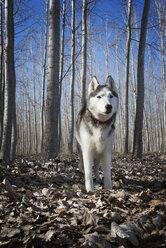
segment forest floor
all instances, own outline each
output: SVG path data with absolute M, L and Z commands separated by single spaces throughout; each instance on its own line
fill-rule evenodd
M 88 194 L 85 192 L 84 179 L 78 170 L 78 159 L 65 158 L 46 161 L 38 159 L 20 158 L 10 165 L 0 162 L 0 248 L 8 247 L 16 248 L 28 247 L 53 248 L 68 247 L 103 248 L 144 247 L 149 248 L 162 247 L 166 247 L 166 156 L 145 155 L 142 161 L 121 157 L 115 155 L 112 164 L 112 171 L 113 191 L 104 190 L 100 184 L 95 184 L 95 189 L 94 193 Z

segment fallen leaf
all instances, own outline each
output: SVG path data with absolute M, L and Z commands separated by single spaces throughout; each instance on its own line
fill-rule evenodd
M 151 207 L 154 207 L 162 205 L 166 205 L 166 203 L 160 200 L 153 199 L 155 200 L 151 200 L 149 204 L 150 204 Z
M 11 238 L 20 233 L 22 231 L 20 229 L 16 228 L 10 228 L 4 227 L 3 229 L 2 227 L 1 233 L 1 237 L 7 237 Z
M 126 195 L 125 191 L 123 190 L 119 191 L 115 192 L 117 193 L 110 193 L 109 197 L 110 199 L 113 198 L 124 198 Z
M 99 248 L 110 248 L 112 247 L 110 243 L 104 238 L 101 236 L 99 236 L 97 232 L 96 232 L 89 234 L 85 234 L 84 236 L 86 241 L 90 242 L 94 244 Z
M 87 211 L 85 212 L 84 213 L 82 220 L 83 225 L 87 226 L 88 225 L 97 225 L 98 221 L 99 221 L 99 217 L 92 213 L 88 213 Z
M 59 207 L 55 209 L 55 212 L 60 214 L 61 213 L 68 211 L 66 210 L 68 209 L 64 206 L 65 207 Z
M 29 189 L 27 189 L 26 192 L 26 196 L 30 199 L 34 198 L 34 196 L 31 190 Z
M 111 220 L 112 221 L 117 222 L 117 223 L 121 221 L 122 219 L 122 218 L 119 214 L 115 212 L 111 212 L 111 218 L 110 216 Z
M 153 224 L 159 229 L 161 229 L 163 221 L 163 216 L 160 214 L 157 215 L 157 216 L 152 219 Z
M 50 230 L 46 232 L 45 236 L 45 240 L 46 242 L 51 241 L 52 238 L 55 233 L 55 232 L 56 231 Z
M 95 227 L 94 226 L 93 230 L 99 233 L 109 233 L 110 231 L 110 229 L 105 227 L 101 225 L 99 225 Z
M 124 238 L 129 238 L 129 234 L 126 233 L 116 222 L 112 222 L 111 225 L 111 237 L 116 238 L 117 236 L 123 239 Z

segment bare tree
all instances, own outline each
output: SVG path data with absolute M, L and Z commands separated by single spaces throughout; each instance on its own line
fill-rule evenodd
M 3 25 L 2 20 L 3 22 L 2 15 L 2 3 L 0 0 L 0 149 L 1 147 L 2 136 L 3 124 L 3 104 L 4 100 L 3 93 L 3 83 L 2 79 L 3 69 Z
M 69 141 L 69 150 L 72 154 L 73 150 L 73 145 L 74 127 L 74 89 L 75 71 L 75 0 L 72 0 L 71 3 L 72 7 L 71 28 L 71 37 L 72 41 L 71 48 L 71 74 L 70 91 L 70 125 L 70 129 L 69 136 L 70 134 Z
M 123 120 L 122 115 L 122 105 L 121 101 L 122 103 L 121 95 L 122 97 L 121 90 L 121 86 L 120 75 L 120 71 L 118 55 L 118 44 L 119 40 L 118 39 L 117 30 L 115 30 L 115 36 L 116 46 L 115 50 L 116 56 L 116 68 L 118 88 L 119 98 L 119 113 L 118 117 L 119 123 L 119 132 L 115 133 L 119 136 L 118 139 L 118 143 L 119 151 L 122 152 L 122 144 L 121 142 L 123 134 L 122 133 L 123 129 L 122 131 L 123 122 L 122 124 Z
M 0 159 L 4 159 L 8 161 L 12 160 L 15 154 L 13 154 L 14 152 L 14 147 L 11 151 L 12 128 L 14 131 L 15 129 L 15 112 L 16 114 L 15 105 L 15 88 L 16 84 L 15 80 L 14 61 L 14 33 L 13 12 L 13 0 L 5 0 L 5 54 L 4 52 L 5 60 L 5 92 L 4 113 L 3 131 L 2 140 L 2 144 L 0 154 Z M 15 138 L 14 137 L 13 142 L 15 142 Z M 15 135 L 15 133 L 12 134 Z M 12 127 L 13 124 L 13 128 Z
M 85 104 L 86 98 L 86 79 L 87 55 L 87 10 L 88 2 L 87 0 L 83 0 L 82 15 L 82 54 L 81 71 L 81 105 L 83 106 Z
M 16 79 L 15 66 L 14 49 L 15 44 L 14 41 L 15 34 L 14 33 L 14 24 L 13 11 L 13 7 L 12 5 L 11 18 L 11 38 L 11 47 L 12 53 L 11 51 L 12 69 L 12 107 L 11 105 L 12 111 L 12 130 L 11 141 L 11 145 L 10 158 L 12 162 L 15 158 L 16 153 L 17 137 L 17 131 L 16 114 Z
M 126 49 L 126 53 L 125 70 L 125 100 L 124 104 L 125 110 L 124 116 L 125 118 L 125 132 L 124 149 L 124 153 L 127 154 L 128 154 L 128 150 L 129 134 L 129 108 L 128 104 L 129 100 L 129 71 L 130 57 L 130 53 L 131 35 L 131 22 L 132 4 L 132 0 L 128 0 L 128 6 L 127 23 L 127 34 Z
M 164 40 L 165 32 L 166 20 L 165 16 L 166 12 L 166 5 L 164 1 L 156 1 L 156 7 L 158 14 L 160 30 L 161 48 L 161 57 L 162 65 L 161 67 L 162 77 L 164 92 L 164 116 L 163 127 L 164 133 L 163 135 L 165 141 L 166 131 L 166 77 L 165 60 L 165 45 Z M 163 144 L 163 149 L 165 152 L 166 147 L 166 142 L 164 142 L 165 144 Z
M 35 154 L 37 154 L 38 141 L 37 128 L 37 115 L 36 111 L 37 113 L 36 108 L 36 82 L 37 80 L 35 78 L 35 68 L 34 59 L 34 55 L 32 47 L 31 46 L 32 65 L 32 73 L 33 89 L 33 127 L 34 133 L 33 131 L 34 140 L 33 138 L 34 144 Z
M 63 12 L 62 25 L 62 29 L 61 44 L 60 61 L 60 69 L 59 82 L 60 86 L 58 87 L 60 87 L 59 92 L 59 102 L 60 106 L 59 117 L 59 151 L 61 148 L 62 133 L 61 128 L 61 104 L 62 88 L 63 73 L 64 63 L 64 50 L 65 34 L 65 29 L 66 23 L 65 25 L 66 19 L 66 0 L 63 0 Z
M 143 13 L 141 23 L 140 39 L 139 43 L 138 58 L 137 78 L 137 92 L 136 107 L 136 111 L 135 124 L 134 133 L 133 152 L 133 156 L 135 156 L 139 158 L 142 158 L 143 145 L 142 144 L 142 139 L 143 119 L 144 99 L 144 59 L 146 43 L 146 34 L 147 30 L 148 16 L 150 5 L 150 0 L 145 0 L 144 5 Z
M 44 139 L 44 121 L 45 105 L 45 83 L 46 71 L 46 67 L 47 51 L 47 33 L 48 27 L 47 29 L 48 23 L 48 0 L 46 0 L 46 9 L 45 24 L 45 28 L 44 45 L 44 56 L 42 60 L 42 88 L 41 105 L 40 122 L 40 149 L 41 153 L 43 151 Z
M 46 112 L 45 135 L 45 153 L 46 157 L 51 158 L 57 155 L 59 151 L 58 131 L 59 101 L 59 61 L 60 39 L 60 0 L 50 0 L 49 7 L 49 40 L 48 63 L 48 78 L 47 89 Z

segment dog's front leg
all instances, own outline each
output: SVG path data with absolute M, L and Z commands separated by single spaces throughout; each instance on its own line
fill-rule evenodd
M 102 157 L 102 161 L 104 176 L 104 186 L 107 190 L 108 189 L 112 190 L 112 186 L 111 173 L 111 151 L 107 151 L 107 150 L 103 153 Z
M 94 189 L 93 185 L 92 170 L 92 165 L 93 159 L 91 153 L 87 150 L 85 151 L 83 151 L 83 159 L 84 165 L 85 181 L 85 185 L 87 192 L 93 191 Z
M 100 179 L 99 170 L 100 164 L 100 160 L 99 159 L 95 159 L 94 162 L 94 172 L 97 184 L 98 182 L 99 184 L 101 180 Z

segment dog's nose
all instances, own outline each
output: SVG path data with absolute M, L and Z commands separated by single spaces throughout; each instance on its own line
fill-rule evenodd
M 108 104 L 106 106 L 107 113 L 108 111 L 110 113 L 112 109 L 112 105 Z

